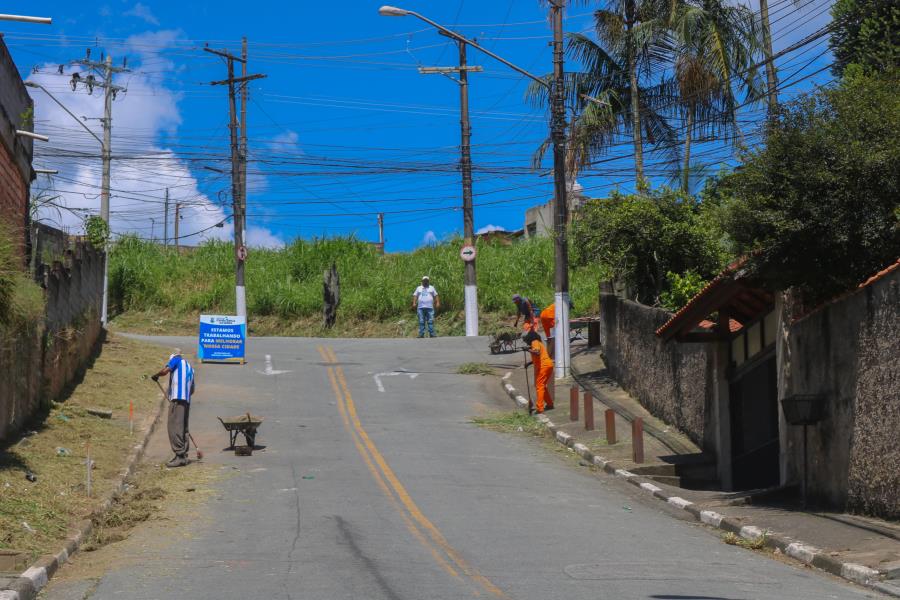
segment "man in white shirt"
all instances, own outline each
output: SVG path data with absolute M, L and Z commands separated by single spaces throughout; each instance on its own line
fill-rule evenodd
M 440 307 L 440 301 L 436 289 L 430 285 L 430 281 L 428 276 L 423 276 L 421 285 L 417 287 L 413 294 L 412 307 L 417 310 L 419 327 L 418 338 L 424 338 L 426 322 L 428 329 L 429 337 L 436 337 L 434 330 L 434 313 L 435 309 Z

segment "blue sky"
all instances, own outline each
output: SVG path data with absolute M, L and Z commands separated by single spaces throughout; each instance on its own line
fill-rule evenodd
M 376 213 L 383 211 L 388 251 L 403 251 L 462 231 L 458 161 L 459 128 L 457 84 L 443 76 L 418 74 L 417 65 L 453 65 L 458 58 L 455 46 L 416 19 L 379 17 L 377 2 L 171 2 L 120 0 L 81 2 L 17 0 L 4 2 L 4 12 L 54 17 L 53 26 L 0 23 L 21 75 L 41 83 L 99 134 L 102 97 L 68 88 L 74 59 L 111 52 L 117 65 L 127 56 L 129 71 L 115 80 L 129 90 L 114 101 L 112 229 L 161 238 L 165 189 L 184 207 L 180 230 L 187 244 L 231 235 L 228 163 L 227 90 L 208 82 L 225 78 L 225 63 L 202 50 L 205 44 L 239 53 L 241 36 L 249 38 L 250 72 L 268 76 L 252 83 L 248 117 L 250 147 L 248 219 L 251 245 L 278 245 L 296 237 L 353 234 L 368 241 L 377 239 Z M 525 79 L 470 49 L 468 61 L 486 69 L 470 76 L 476 228 L 522 228 L 525 208 L 549 200 L 552 182 L 547 171 L 531 171 L 531 154 L 547 134 L 546 112 L 524 101 Z M 542 74 L 550 70 L 549 26 L 537 0 L 443 1 L 402 0 L 402 5 L 452 27 L 532 72 Z M 53 193 L 67 209 L 44 212 L 45 220 L 76 229 L 83 215 L 99 207 L 99 151 L 96 142 L 40 91 L 31 90 L 36 103 L 36 130 L 51 136 L 51 142 L 37 146 L 35 167 L 60 169 L 57 178 L 40 177 L 34 189 Z M 771 2 L 777 51 L 827 23 L 829 1 Z M 630 143 L 623 139 L 596 170 L 580 173 L 579 180 L 591 197 L 632 188 Z M 782 59 L 783 77 L 800 78 L 829 64 L 826 39 Z M 696 157 L 712 172 L 732 157 L 731 150 L 716 143 L 697 148 Z M 565 30 L 590 32 L 590 6 L 578 5 L 567 11 Z M 832 77 L 826 70 L 783 91 L 784 99 Z M 748 110 L 741 118 L 751 143 L 761 110 Z M 661 158 L 650 157 L 648 173 L 659 173 Z M 225 218 L 225 228 L 212 227 Z

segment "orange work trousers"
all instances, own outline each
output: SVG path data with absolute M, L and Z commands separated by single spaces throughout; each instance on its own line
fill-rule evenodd
M 551 333 L 555 323 L 555 304 L 552 304 L 540 312 L 540 321 L 544 331 L 545 335 L 548 339 L 552 337 Z
M 553 407 L 553 398 L 548 386 L 549 382 L 552 380 L 554 368 L 552 363 L 545 365 L 539 362 L 534 365 L 535 375 L 536 402 L 535 407 L 537 413 L 542 413 L 545 409 Z

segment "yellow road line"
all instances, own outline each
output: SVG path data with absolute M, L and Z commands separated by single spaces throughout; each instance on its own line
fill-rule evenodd
M 378 466 L 387 481 L 409 514 L 428 534 L 433 542 L 442 549 L 447 556 L 456 564 L 458 568 L 485 590 L 501 599 L 508 597 L 492 582 L 464 560 L 460 554 L 453 548 L 437 528 L 420 510 L 370 438 L 359 420 L 349 387 L 341 367 L 334 367 L 334 371 L 343 392 L 347 413 L 354 429 L 371 457 Z M 331 348 L 327 348 L 332 364 L 337 362 L 336 356 Z
M 346 428 L 350 434 L 359 452 L 376 482 L 391 502 L 395 509 L 402 518 L 410 533 L 430 552 L 437 563 L 449 574 L 456 578 L 460 578 L 458 573 L 428 540 L 402 508 L 377 469 L 359 439 L 350 422 L 344 402 L 344 398 L 338 385 L 333 367 L 328 367 L 327 371 L 332 387 L 337 399 L 339 411 Z M 332 362 L 320 345 L 319 350 L 326 362 Z

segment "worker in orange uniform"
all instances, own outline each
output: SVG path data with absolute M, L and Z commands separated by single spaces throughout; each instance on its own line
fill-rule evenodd
M 534 368 L 534 372 L 536 395 L 535 412 L 539 414 L 554 408 L 553 398 L 548 385 L 553 375 L 554 363 L 539 335 L 532 331 L 524 335 L 523 339 L 528 345 L 528 350 L 532 357 L 532 364 Z
M 546 337 L 546 342 L 551 358 L 553 357 L 554 351 L 554 341 L 555 315 L 555 303 L 551 303 L 547 308 L 543 309 L 540 313 L 540 321 Z

